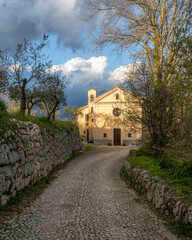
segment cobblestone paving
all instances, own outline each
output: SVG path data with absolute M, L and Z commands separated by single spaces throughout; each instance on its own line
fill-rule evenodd
M 134 239 L 143 240 L 176 240 L 178 238 L 172 234 L 154 214 L 146 204 L 135 201 L 136 195 L 134 191 L 127 188 L 119 176 L 120 166 L 123 160 L 128 155 L 128 149 L 120 148 L 115 151 L 109 150 L 103 153 L 91 154 L 87 154 L 78 157 L 69 163 L 65 169 L 59 171 L 57 177 L 53 183 L 44 191 L 42 195 L 20 214 L 15 213 L 13 217 L 6 217 L 3 224 L 4 228 L 0 230 L 0 239 L 3 240 L 130 240 Z

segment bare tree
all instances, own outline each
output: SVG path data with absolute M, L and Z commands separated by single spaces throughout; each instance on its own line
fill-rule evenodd
M 187 38 L 190 34 L 191 30 L 190 19 L 191 0 L 185 0 L 181 1 L 175 0 L 110 0 L 86 0 L 87 6 L 89 12 L 88 19 L 93 17 L 95 15 L 99 14 L 102 19 L 102 23 L 98 33 L 94 35 L 94 39 L 93 41 L 96 46 L 102 48 L 111 43 L 119 51 L 134 49 L 136 59 L 140 58 L 144 58 L 147 60 L 150 73 L 154 84 L 161 81 L 165 78 L 164 74 L 165 62 L 172 65 L 174 67 L 176 67 L 179 60 L 177 53 L 178 49 L 172 49 L 170 44 L 178 41 L 178 38 Z M 171 78 L 172 74 L 169 74 L 168 78 Z
M 178 87 L 176 79 L 177 73 L 180 69 L 179 66 L 182 58 L 179 54 L 185 45 L 184 39 L 188 39 L 191 34 L 191 0 L 185 0 L 182 1 L 174 0 L 110 0 L 85 0 L 89 13 L 88 19 L 98 15 L 103 20 L 99 30 L 94 36 L 94 44 L 98 47 L 102 48 L 109 44 L 113 45 L 115 49 L 123 51 L 126 50 L 132 52 L 135 59 L 145 63 L 145 65 L 136 69 L 131 76 L 128 77 L 129 89 L 134 93 L 135 97 L 139 97 L 143 112 L 143 117 L 136 116 L 137 110 L 134 114 L 134 108 L 127 104 L 128 108 L 125 112 L 124 122 L 128 121 L 135 122 L 136 126 L 138 120 L 148 127 L 146 132 L 150 138 L 149 143 L 155 150 L 157 155 L 161 155 L 164 148 L 170 141 L 174 134 L 173 129 L 177 129 L 180 124 L 176 124 L 178 116 L 180 117 L 181 106 L 177 110 L 178 104 L 175 104 L 182 93 L 181 87 Z M 176 135 L 180 134 L 176 131 L 174 131 Z

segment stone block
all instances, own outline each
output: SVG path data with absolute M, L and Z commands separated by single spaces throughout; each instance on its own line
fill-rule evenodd
M 131 164 L 127 162 L 126 161 L 124 165 L 126 169 L 129 176 L 129 180 L 136 190 L 141 190 L 146 192 L 146 194 L 147 200 L 154 204 L 156 208 L 160 209 L 161 211 L 167 215 L 172 214 L 173 214 L 175 220 L 179 220 L 192 224 L 192 207 L 185 203 L 177 197 L 174 197 L 177 195 L 175 190 L 170 187 L 166 183 L 156 176 L 156 177 L 151 176 L 148 172 L 141 170 L 137 168 L 132 168 Z
M 12 172 L 12 167 L 10 166 L 3 166 L 5 167 L 1 167 L 2 174 L 4 175 L 6 180 L 9 179 L 11 179 L 13 177 Z
M 18 124 L 18 130 L 14 131 L 7 131 L 0 141 L 0 196 L 4 191 L 10 192 L 12 196 L 15 196 L 18 191 L 25 187 L 29 185 L 30 181 L 35 182 L 43 177 L 47 176 L 48 172 L 52 170 L 54 166 L 55 166 L 67 160 L 73 151 L 71 150 L 82 149 L 82 144 L 79 135 L 74 131 L 69 132 L 65 130 L 61 131 L 54 129 L 45 129 L 41 130 L 37 125 L 30 123 L 19 121 Z M 0 205 L 5 204 L 7 198 L 5 193 L 3 199 L 0 203 Z
M 5 176 L 2 174 L 0 174 L 0 193 L 3 193 L 5 191 L 6 187 L 6 183 Z
M 10 196 L 4 195 L 2 195 L 1 198 L 1 206 L 7 205 L 6 204 L 10 198 Z
M 14 163 L 18 161 L 20 158 L 19 154 L 17 153 L 19 152 L 13 151 L 9 151 L 8 154 L 9 161 L 10 163 Z
M 8 156 L 9 148 L 6 144 L 4 144 L 0 146 L 0 166 L 9 164 L 9 160 Z

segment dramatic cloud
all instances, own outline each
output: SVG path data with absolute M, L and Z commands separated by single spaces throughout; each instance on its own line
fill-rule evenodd
M 121 66 L 113 71 L 111 74 L 111 79 L 114 79 L 118 81 L 119 82 L 124 82 L 127 78 L 128 73 L 133 69 L 133 64 L 128 64 L 125 66 Z
M 68 81 L 67 92 L 67 96 L 68 104 L 71 105 L 82 106 L 87 104 L 87 91 L 92 88 L 97 90 L 99 95 L 107 91 L 115 86 L 117 82 L 124 81 L 126 78 L 126 72 L 128 72 L 131 66 L 122 66 L 110 73 L 107 69 L 107 58 L 103 56 L 98 57 L 92 57 L 87 60 L 80 58 L 74 58 L 62 65 L 56 65 L 52 67 L 52 71 L 60 73 L 61 75 L 65 75 Z
M 53 34 L 57 35 L 58 39 L 58 44 L 63 45 L 72 49 L 72 50 L 76 50 L 82 47 L 82 38 L 83 26 L 86 23 L 81 21 L 82 13 L 84 11 L 83 2 L 76 0 L 18 0 L 0 0 L 0 36 L 1 34 L 0 44 L 1 48 L 12 46 L 21 41 L 24 37 L 31 40 L 36 39 L 44 33 Z

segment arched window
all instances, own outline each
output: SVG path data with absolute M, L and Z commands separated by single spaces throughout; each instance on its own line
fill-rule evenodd
M 94 101 L 94 96 L 93 93 L 90 97 L 90 101 Z
M 116 100 L 120 99 L 119 98 L 119 93 L 116 93 Z

